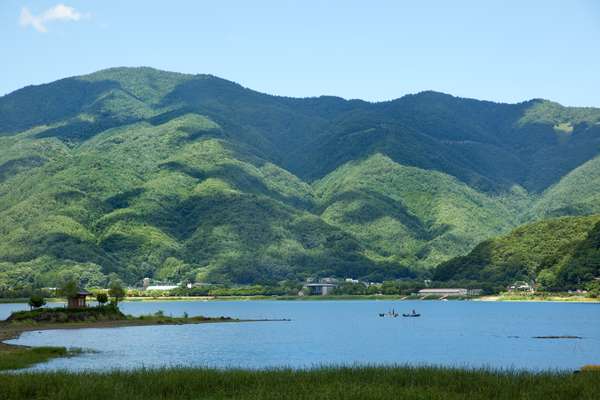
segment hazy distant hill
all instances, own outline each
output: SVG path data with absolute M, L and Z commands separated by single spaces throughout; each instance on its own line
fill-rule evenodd
M 77 273 L 86 283 L 99 284 L 113 271 L 132 283 L 146 276 L 172 280 L 190 279 L 244 283 L 298 279 L 313 275 L 333 275 L 381 279 L 420 275 L 449 258 L 467 253 L 480 241 L 509 231 L 521 223 L 554 216 L 599 213 L 600 109 L 564 107 L 541 99 L 518 104 L 503 104 L 459 98 L 435 92 L 425 92 L 378 104 L 332 97 L 297 99 L 262 94 L 210 75 L 188 75 L 143 68 L 117 68 L 37 86 L 27 87 L 0 98 L 0 284 L 53 285 L 66 274 Z

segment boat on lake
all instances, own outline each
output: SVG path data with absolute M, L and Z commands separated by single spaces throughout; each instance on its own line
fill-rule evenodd
M 378 315 L 381 317 L 385 317 L 386 315 L 395 318 L 399 316 L 399 313 L 398 313 L 393 309 L 386 313 L 379 313 Z
M 413 309 L 411 313 L 402 313 L 403 317 L 420 317 L 421 315 L 420 313 L 416 313 L 415 309 L 414 311 Z

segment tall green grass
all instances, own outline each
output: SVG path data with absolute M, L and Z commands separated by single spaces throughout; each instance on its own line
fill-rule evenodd
M 7 370 L 26 368 L 38 363 L 44 362 L 51 358 L 67 356 L 68 352 L 64 347 L 42 347 L 28 348 L 24 347 L 22 348 L 15 348 L 8 351 L 0 351 L 0 371 Z M 0 399 L 2 399 L 2 391 L 0 388 Z
M 0 375 L 0 400 L 29 399 L 94 400 L 123 399 L 132 400 L 173 399 L 413 399 L 505 399 L 509 400 L 520 399 L 597 399 L 600 392 L 600 374 L 591 372 L 576 374 L 547 372 L 538 374 L 523 372 L 401 367 L 328 367 L 319 369 L 297 371 L 284 369 L 255 371 L 247 370 L 176 369 L 122 371 L 99 373 L 77 373 L 59 372 Z

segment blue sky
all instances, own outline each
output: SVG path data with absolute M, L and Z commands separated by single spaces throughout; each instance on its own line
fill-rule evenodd
M 2 53 L 0 95 L 30 84 L 38 84 L 114 66 L 145 66 L 188 73 L 210 73 L 266 93 L 291 96 L 333 95 L 377 101 L 430 89 L 461 96 L 505 102 L 515 102 L 538 97 L 551 99 L 567 105 L 600 106 L 600 2 L 595 0 L 465 1 L 392 0 L 388 1 L 300 1 L 282 0 L 228 1 L 79 0 L 62 2 L 47 0 L 0 0 L 0 48 Z

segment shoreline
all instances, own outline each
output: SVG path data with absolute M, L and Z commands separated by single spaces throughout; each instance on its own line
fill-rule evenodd
M 546 298 L 519 296 L 483 296 L 472 299 L 472 301 L 489 302 L 534 302 L 557 303 L 565 303 L 588 304 L 600 304 L 600 298 L 591 298 L 579 296 L 568 297 L 554 296 L 549 296 Z
M 22 366 L 18 366 L 14 369 L 26 368 L 41 362 L 45 362 L 52 358 L 63 357 L 73 355 L 66 347 L 36 347 L 5 343 L 9 340 L 18 339 L 22 333 L 27 332 L 50 330 L 95 329 L 104 329 L 137 326 L 191 325 L 203 324 L 222 323 L 265 322 L 288 322 L 290 319 L 239 319 L 224 317 L 166 317 L 144 316 L 144 318 L 136 317 L 132 319 L 105 321 L 93 321 L 58 323 L 43 323 L 23 324 L 0 321 L 0 356 L 5 355 L 12 356 L 16 358 L 23 356 L 27 357 L 36 352 L 36 349 L 45 349 L 47 354 L 43 355 L 35 361 Z M 3 369 L 0 363 L 0 372 Z
M 579 296 L 549 296 L 545 297 L 531 296 L 511 296 L 493 295 L 464 298 L 448 298 L 444 299 L 431 297 L 422 298 L 417 296 L 395 295 L 338 295 L 316 296 L 270 296 L 258 295 L 256 296 L 147 296 L 127 297 L 122 301 L 129 302 L 194 301 L 202 302 L 229 301 L 354 301 L 358 300 L 369 301 L 443 301 L 468 301 L 491 302 L 541 302 L 564 303 L 600 303 L 600 298 L 594 298 Z M 0 304 L 26 304 L 29 299 L 18 298 L 13 299 L 0 299 Z M 60 298 L 48 298 L 47 303 L 63 303 L 66 301 Z
M 23 332 L 54 330 L 89 329 L 104 329 L 137 326 L 181 325 L 192 325 L 218 323 L 268 322 L 288 322 L 292 320 L 288 319 L 240 319 L 225 317 L 191 317 L 187 318 L 179 317 L 162 317 L 146 316 L 145 318 L 135 317 L 137 319 L 128 320 L 100 321 L 88 322 L 48 323 L 24 324 L 0 322 L 0 346 L 29 347 L 4 343 L 7 340 L 17 339 Z

